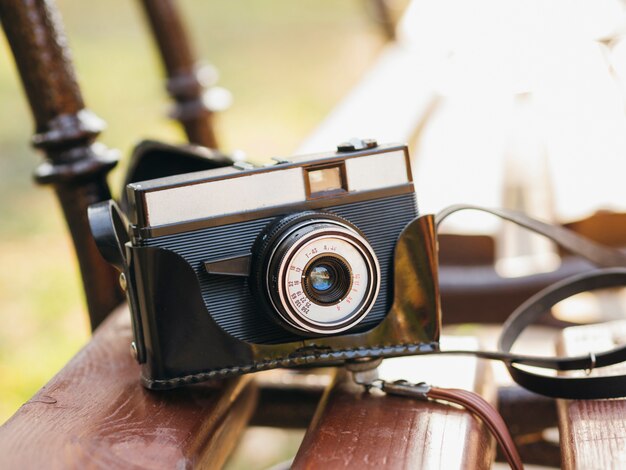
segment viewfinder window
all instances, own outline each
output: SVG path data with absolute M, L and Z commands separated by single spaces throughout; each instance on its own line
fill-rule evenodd
M 312 170 L 307 171 L 310 191 L 310 196 L 316 196 L 331 192 L 346 190 L 344 183 L 345 179 L 342 174 L 343 166 L 334 166 L 320 169 Z

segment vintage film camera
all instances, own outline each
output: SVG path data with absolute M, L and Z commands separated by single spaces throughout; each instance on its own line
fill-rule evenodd
M 272 165 L 257 168 L 244 164 L 132 183 L 127 186 L 128 220 L 111 200 L 91 207 L 89 213 L 93 234 L 104 257 L 120 268 L 132 315 L 134 334 L 133 350 L 142 367 L 142 382 L 147 388 L 162 389 L 214 378 L 277 367 L 334 364 L 366 357 L 385 357 L 437 351 L 441 320 L 437 282 L 436 242 L 432 216 L 419 216 L 406 145 L 379 145 L 374 141 L 354 141 L 339 146 L 336 152 L 281 159 Z

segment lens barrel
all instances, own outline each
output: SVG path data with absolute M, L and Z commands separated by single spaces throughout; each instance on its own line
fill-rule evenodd
M 278 319 L 280 324 L 300 334 L 316 336 L 334 334 L 354 327 L 367 315 L 375 303 L 380 287 L 380 268 L 374 251 L 358 229 L 343 219 L 332 214 L 309 212 L 289 216 L 273 225 L 267 233 L 263 234 L 257 247 L 255 260 L 256 294 L 266 300 L 271 314 Z

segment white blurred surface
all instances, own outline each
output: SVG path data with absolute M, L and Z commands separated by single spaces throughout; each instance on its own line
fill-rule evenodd
M 626 52 L 626 16 L 623 2 L 615 0 L 413 0 L 398 27 L 398 43 L 391 43 L 365 78 L 307 140 L 299 151 L 329 150 L 339 142 L 354 136 L 376 138 L 382 142 L 392 141 L 409 142 L 413 147 L 416 188 L 421 212 L 434 212 L 448 205 L 461 202 L 505 207 L 504 183 L 514 170 L 504 161 L 515 145 L 518 171 L 531 159 L 533 168 L 544 167 L 546 174 L 522 170 L 516 180 L 526 180 L 528 188 L 521 198 L 521 210 L 562 223 L 585 218 L 599 209 L 626 210 L 626 118 L 625 114 Z M 496 234 L 500 226 L 496 219 L 469 214 L 456 216 L 446 223 L 445 231 Z M 533 195 L 549 186 L 550 200 L 533 201 Z M 525 96 L 524 118 L 520 124 L 520 96 Z
M 560 222 L 583 218 L 602 208 L 620 210 L 626 209 L 626 185 L 622 182 L 626 163 L 626 120 L 624 112 L 624 77 L 626 73 L 626 46 L 619 36 L 625 25 L 624 4 L 613 0 L 574 1 L 570 0 L 481 0 L 468 2 L 459 0 L 415 0 L 400 25 L 400 39 L 413 47 L 416 61 L 429 73 L 422 79 L 446 100 L 427 127 L 415 154 L 418 195 L 423 210 L 435 211 L 449 204 L 463 202 L 502 206 L 503 156 L 517 128 L 515 96 L 521 92 L 533 97 L 530 111 L 536 134 L 542 141 L 552 182 L 555 216 Z M 473 216 L 452 221 L 449 226 L 495 228 L 495 222 L 479 221 Z

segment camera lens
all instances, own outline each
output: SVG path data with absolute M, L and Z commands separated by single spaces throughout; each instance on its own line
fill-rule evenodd
M 305 292 L 310 299 L 317 304 L 322 305 L 332 305 L 337 303 L 346 296 L 350 289 L 352 283 L 351 272 L 345 261 L 338 256 L 325 256 L 323 255 L 312 260 L 304 271 L 304 286 Z
M 309 212 L 289 216 L 275 223 L 259 240 L 259 244 L 256 248 L 255 274 L 256 280 L 254 284 L 258 294 L 265 300 L 270 314 L 276 314 L 281 325 L 300 334 L 318 335 L 334 334 L 355 327 L 369 312 L 375 303 L 380 287 L 380 270 L 376 256 L 372 248 L 360 232 L 348 222 L 335 215 Z

